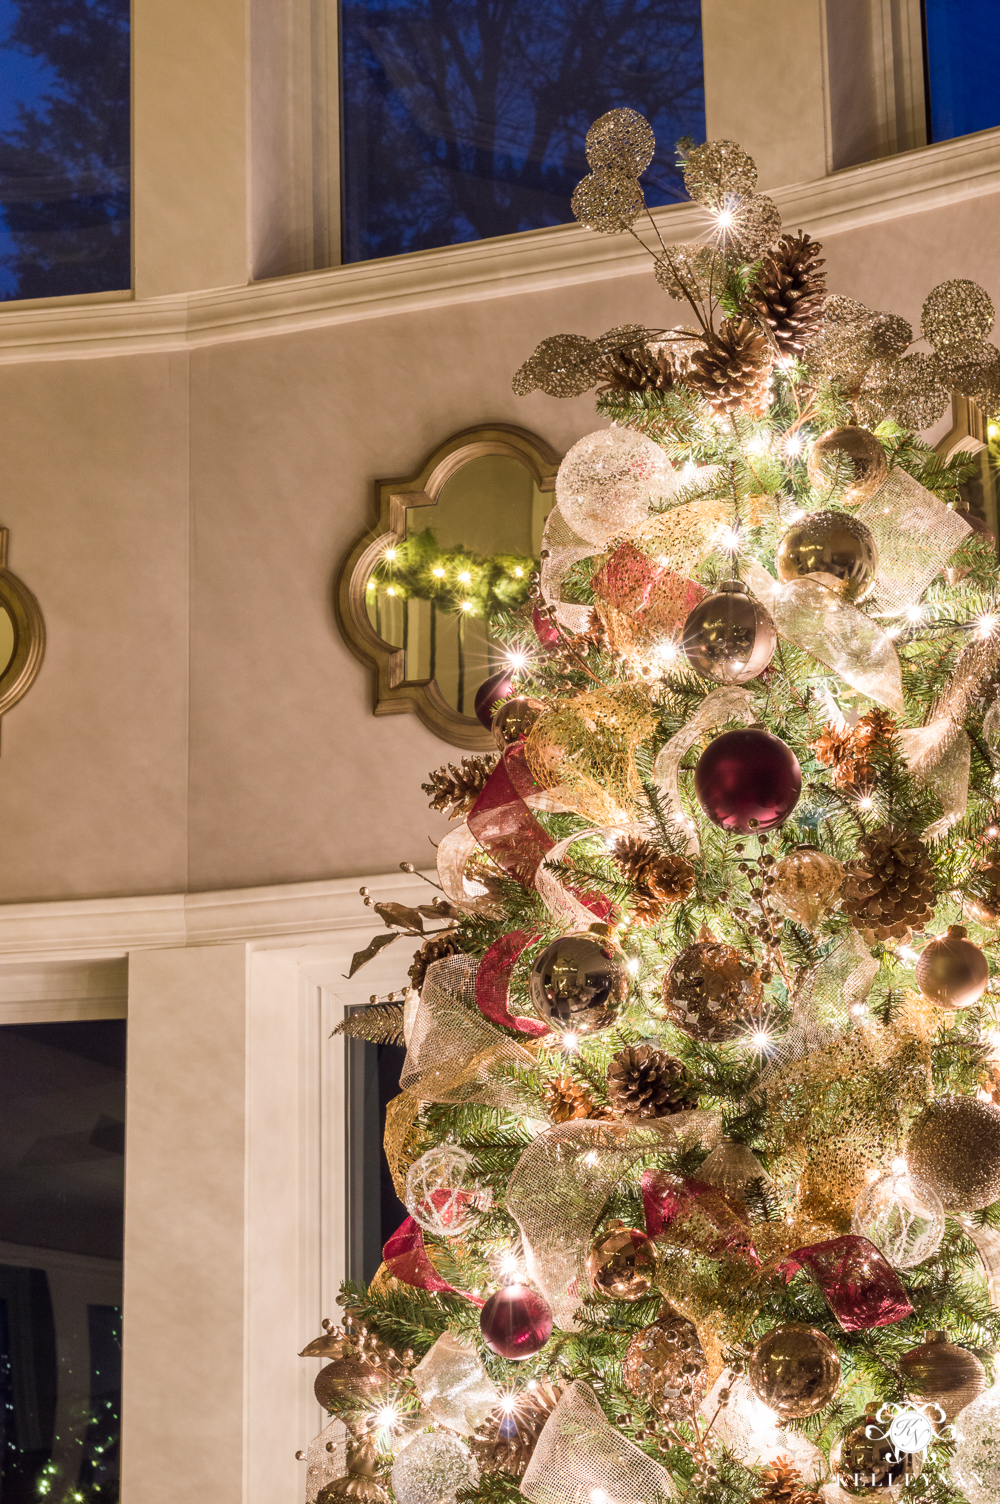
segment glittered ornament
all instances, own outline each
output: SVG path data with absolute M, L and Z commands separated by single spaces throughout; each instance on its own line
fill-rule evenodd
M 473 1158 L 469 1153 L 455 1145 L 444 1145 L 427 1151 L 410 1166 L 406 1176 L 404 1198 L 407 1209 L 421 1227 L 439 1236 L 460 1237 L 471 1231 L 479 1222 L 493 1200 L 490 1187 L 477 1181 Z
M 319 1405 L 331 1411 L 340 1405 L 349 1403 L 359 1409 L 386 1397 L 393 1377 L 387 1368 L 366 1362 L 362 1357 L 348 1354 L 327 1365 L 319 1371 L 314 1381 L 314 1392 Z
M 955 514 L 963 519 L 974 533 L 992 545 L 996 545 L 996 536 L 989 524 L 983 519 L 963 508 L 955 507 Z
M 529 977 L 529 997 L 539 1017 L 556 1028 L 578 1032 L 593 1032 L 611 1024 L 628 991 L 628 975 L 624 957 L 607 932 L 607 926 L 595 925 L 587 932 L 560 937 L 545 948 L 534 962 Z
M 983 995 L 989 979 L 989 966 L 983 951 L 967 938 L 967 930 L 962 925 L 949 925 L 945 935 L 930 941 L 921 953 L 915 971 L 917 986 L 924 997 L 940 1006 L 956 1010 L 971 1006 Z
M 990 863 L 978 868 L 973 878 L 973 883 L 978 892 L 968 892 L 966 896 L 968 912 L 977 923 L 989 928 L 997 928 L 1000 923 L 1000 864 Z
M 858 504 L 867 499 L 884 481 L 888 472 L 885 451 L 877 437 L 865 428 L 851 425 L 834 428 L 818 438 L 811 448 L 807 463 L 808 478 L 813 486 L 822 487 L 828 484 L 832 474 L 837 473 L 842 480 L 845 470 L 849 477 L 841 492 L 847 503 Z
M 780 541 L 775 559 L 779 579 L 785 583 L 804 577 L 811 578 L 841 594 L 849 594 L 854 603 L 862 600 L 874 586 L 879 554 L 874 539 L 866 524 L 850 514 L 838 511 L 823 511 L 810 514 L 793 524 Z
M 763 984 L 753 961 L 726 943 L 707 940 L 695 942 L 684 949 L 673 963 L 664 980 L 662 999 L 667 1018 L 691 1037 L 710 1042 L 726 1041 L 746 1032 L 749 1020 L 763 1003 Z
M 476 717 L 487 730 L 492 730 L 494 713 L 499 705 L 514 694 L 514 672 L 509 668 L 504 668 L 491 675 L 479 686 L 474 699 L 474 712 Z
M 699 603 L 688 616 L 683 629 L 682 644 L 685 655 L 696 672 L 725 684 L 741 684 L 753 679 L 767 667 L 775 650 L 777 635 L 773 620 L 765 608 L 749 596 L 741 581 L 725 581 L 716 592 Z
M 502 749 L 527 735 L 537 720 L 544 707 L 541 701 L 527 696 L 513 695 L 497 705 L 492 724 L 492 733 L 497 746 Z
M 918 1453 L 897 1453 L 886 1429 L 876 1420 L 873 1408 L 872 1413 L 861 1416 L 851 1422 L 831 1451 L 831 1465 L 841 1489 L 853 1496 L 886 1495 L 886 1490 L 895 1489 L 920 1475 L 924 1458 Z
M 405 1446 L 395 1460 L 391 1474 L 392 1491 L 397 1504 L 453 1504 L 459 1491 L 474 1487 L 480 1479 L 480 1469 L 467 1447 L 456 1437 L 441 1430 L 419 1435 Z
M 852 1232 L 868 1239 L 896 1269 L 914 1268 L 934 1253 L 940 1245 L 944 1230 L 944 1210 L 938 1195 L 928 1186 L 916 1187 L 904 1169 L 889 1171 L 867 1186 L 856 1201 L 852 1221 Z
M 936 1192 L 947 1212 L 980 1210 L 1000 1198 L 1000 1108 L 972 1097 L 945 1097 L 930 1103 L 911 1125 L 905 1148 L 905 1156 L 910 1176 L 920 1190 L 927 1187 Z
M 898 1366 L 910 1398 L 921 1403 L 939 1406 L 948 1423 L 955 1421 L 956 1417 L 986 1389 L 987 1382 L 986 1371 L 981 1361 L 967 1349 L 948 1341 L 945 1331 L 928 1331 L 924 1343 L 906 1353 L 899 1359 Z
M 588 1253 L 587 1268 L 591 1287 L 595 1294 L 611 1299 L 632 1302 L 645 1298 L 653 1287 L 656 1265 L 655 1245 L 641 1230 L 616 1222 L 596 1237 Z
M 769 1181 L 770 1177 L 747 1145 L 736 1140 L 723 1138 L 716 1148 L 711 1151 L 698 1169 L 697 1178 L 701 1182 L 721 1189 L 728 1197 L 740 1196 L 742 1187 L 760 1180 Z
M 724 829 L 745 834 L 770 830 L 782 824 L 795 807 L 801 790 L 802 776 L 797 757 L 782 740 L 761 728 L 751 727 L 724 733 L 711 741 L 699 759 L 695 772 L 695 791 L 701 807 L 712 822 Z
M 811 846 L 800 846 L 777 862 L 771 873 L 770 902 L 778 912 L 814 931 L 821 920 L 833 907 L 845 875 L 845 868 L 838 859 Z
M 505 1359 L 518 1360 L 531 1357 L 543 1347 L 551 1335 L 553 1324 L 552 1312 L 543 1296 L 536 1290 L 522 1283 L 513 1283 L 501 1287 L 486 1303 L 481 1312 L 480 1327 L 483 1338 L 492 1351 Z
M 351 1500 L 358 1504 L 391 1504 L 391 1496 L 388 1489 L 375 1477 L 378 1462 L 374 1440 L 370 1437 L 360 1438 L 351 1437 L 347 1442 L 346 1451 L 347 1474 L 328 1483 L 317 1495 L 316 1504 L 333 1504 L 337 1500 Z
M 756 1395 L 783 1420 L 806 1417 L 815 1414 L 832 1402 L 840 1382 L 841 1364 L 836 1347 L 825 1335 L 805 1324 L 788 1322 L 771 1330 L 756 1345 L 749 1360 L 748 1377 Z
M 684 1317 L 666 1309 L 656 1322 L 633 1335 L 626 1350 L 623 1368 L 623 1382 L 630 1392 L 644 1399 L 658 1413 L 674 1419 L 683 1419 L 697 1409 L 708 1387 L 708 1364 L 694 1325 Z
M 677 477 L 660 445 L 628 428 L 615 427 L 591 433 L 572 447 L 560 465 L 556 482 L 557 505 L 563 520 L 583 539 L 600 547 L 613 535 L 636 525 L 648 515 L 650 501 L 670 494 L 678 485 Z
M 950 1466 L 951 1479 L 969 1504 L 995 1504 L 1000 1495 L 1000 1385 L 994 1384 L 966 1407 L 959 1415 L 954 1426 L 956 1443 Z

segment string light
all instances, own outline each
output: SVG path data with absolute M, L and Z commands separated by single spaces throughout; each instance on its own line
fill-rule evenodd
M 463 611 L 468 611 L 472 609 L 472 602 L 468 601 L 462 601 L 460 604 L 460 609 Z
M 397 592 L 394 587 L 390 586 L 387 589 L 387 595 L 391 597 L 395 597 Z
M 639 959 L 635 957 L 630 957 L 626 963 L 626 970 L 633 976 L 638 974 L 640 967 L 640 963 Z
M 977 635 L 981 640 L 985 640 L 992 636 L 997 627 L 1000 622 L 1000 618 L 992 614 L 985 614 L 977 619 Z
M 467 570 L 459 573 L 457 577 L 459 582 L 463 584 L 467 584 L 471 583 L 471 575 Z
M 397 549 L 390 547 L 384 551 L 384 559 L 390 562 L 394 561 L 397 555 Z
M 675 641 L 667 639 L 657 645 L 655 652 L 656 657 L 663 665 L 670 665 L 676 662 L 680 655 L 680 650 L 678 645 Z
M 574 1031 L 567 1031 L 562 1034 L 561 1040 L 562 1048 L 568 1053 L 573 1053 L 577 1050 L 579 1043 L 579 1035 Z
M 432 572 L 433 577 L 440 579 L 445 577 L 445 569 L 439 566 L 433 569 Z
M 924 612 L 922 607 L 918 605 L 914 605 L 907 608 L 906 615 L 907 619 L 912 623 L 918 623 L 924 620 Z
M 515 566 L 513 570 L 514 576 L 519 579 L 523 577 L 524 570 L 519 566 Z
M 719 546 L 733 553 L 738 552 L 741 544 L 741 534 L 738 526 L 720 528 L 717 537 Z
M 785 440 L 784 445 L 786 454 L 790 457 L 796 457 L 802 453 L 805 447 L 805 439 L 801 433 L 796 432 L 788 435 Z
M 506 658 L 509 665 L 514 671 L 519 671 L 527 667 L 529 661 L 529 655 L 521 649 L 509 649 L 506 654 Z
M 874 799 L 869 795 L 865 795 L 858 800 L 858 808 L 867 811 L 874 808 Z

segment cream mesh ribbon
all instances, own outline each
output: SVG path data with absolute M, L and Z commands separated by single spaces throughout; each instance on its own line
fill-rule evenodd
M 586 1257 L 590 1233 L 612 1188 L 644 1154 L 663 1149 L 667 1144 L 696 1143 L 712 1148 L 721 1139 L 719 1113 L 696 1110 L 636 1125 L 601 1121 L 579 1120 L 547 1128 L 524 1150 L 507 1186 L 506 1207 L 520 1227 L 528 1275 L 540 1286 L 552 1309 L 556 1324 L 567 1330 L 587 1288 Z
M 703 1402 L 699 1413 L 705 1427 L 710 1426 L 709 1441 L 729 1452 L 746 1467 L 761 1467 L 783 1456 L 791 1459 L 808 1485 L 823 1480 L 829 1469 L 821 1451 L 800 1433 L 782 1428 L 776 1413 L 758 1399 L 745 1375 L 733 1378 L 727 1369 L 716 1381 Z M 726 1405 L 720 1407 L 719 1393 L 722 1388 L 730 1388 L 730 1397 Z
M 748 587 L 771 613 L 779 634 L 795 646 L 807 652 L 869 698 L 900 713 L 904 708 L 900 667 L 895 648 L 883 628 L 817 581 L 805 578 L 781 585 L 756 561 L 745 557 L 741 563 Z
M 413 1380 L 421 1400 L 438 1422 L 463 1435 L 471 1435 L 501 1401 L 500 1393 L 489 1379 L 473 1347 L 450 1332 L 445 1332 L 413 1370 Z
M 654 764 L 653 775 L 667 814 L 673 826 L 684 839 L 686 853 L 696 855 L 701 850 L 697 830 L 687 813 L 681 800 L 679 784 L 679 769 L 684 756 L 704 733 L 732 719 L 747 721 L 752 719 L 753 698 L 749 690 L 738 686 L 715 689 L 708 694 L 695 714 L 661 749 Z
M 673 1485 L 665 1469 L 641 1451 L 608 1422 L 590 1386 L 578 1379 L 568 1387 L 542 1430 L 521 1483 L 520 1492 L 534 1504 L 665 1504 L 674 1497 Z
M 786 1065 L 828 1045 L 851 1025 L 850 1007 L 867 997 L 879 965 L 854 929 L 846 932 L 826 957 L 820 960 L 800 981 L 793 996 L 788 1028 L 760 1078 L 760 1087 L 767 1087 Z
M 592 557 L 601 552 L 601 547 L 582 538 L 573 530 L 554 506 L 547 519 L 543 530 L 540 575 L 540 589 L 544 601 L 554 608 L 557 622 L 568 631 L 575 634 L 584 630 L 588 624 L 591 607 L 563 602 L 561 593 L 564 579 L 572 565 L 585 558 Z
M 918 602 L 927 588 L 971 530 L 966 522 L 905 471 L 898 467 L 892 469 L 880 488 L 864 501 L 854 515 L 871 530 L 878 550 L 878 566 L 872 598 L 880 610 L 892 614 L 899 614 Z

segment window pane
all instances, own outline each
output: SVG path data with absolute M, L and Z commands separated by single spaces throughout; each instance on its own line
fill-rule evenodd
M 384 1148 L 386 1106 L 400 1091 L 399 1079 L 405 1057 L 405 1049 L 394 1045 L 375 1045 L 361 1040 L 347 1038 L 348 1120 L 348 1229 L 347 1274 L 350 1279 L 369 1284 L 382 1262 L 382 1247 L 409 1214 L 396 1195 Z
M 927 71 L 930 100 L 930 140 L 942 141 L 1000 125 L 1000 27 L 996 0 L 925 0 Z
M 129 0 L 0 0 L 0 299 L 31 298 L 89 293 L 130 288 L 130 173 Z
M 0 1499 L 3 1504 L 24 1504 L 44 1497 L 51 1504 L 117 1504 L 121 1386 L 121 1318 L 125 1099 L 125 1021 L 99 1021 L 0 1027 Z
M 682 135 L 705 139 L 700 0 L 343 0 L 345 201 L 344 260 L 353 261 L 571 222 L 570 194 L 587 169 L 582 143 L 591 121 L 613 107 L 632 106 L 653 124 L 659 144 L 657 159 L 643 180 L 648 203 L 663 204 L 685 197 L 672 148 Z

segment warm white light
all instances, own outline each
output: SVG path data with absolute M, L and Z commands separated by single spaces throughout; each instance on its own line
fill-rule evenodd
M 666 665 L 676 662 L 680 655 L 680 650 L 678 644 L 671 640 L 667 639 L 656 645 L 655 655 L 660 662 Z
M 505 1255 L 500 1262 L 499 1271 L 501 1275 L 513 1274 L 517 1272 L 519 1268 L 519 1261 L 516 1255 L 512 1252 Z
M 513 670 L 518 671 L 525 668 L 529 662 L 528 654 L 521 650 L 517 649 L 510 649 L 506 654 L 506 658 L 509 665 Z
M 387 592 L 388 596 L 392 597 L 396 596 L 396 589 L 391 586 L 387 588 Z
M 1000 618 L 992 614 L 985 614 L 977 619 L 977 634 L 980 639 L 985 640 L 992 636 L 1000 622 Z
M 444 578 L 445 574 L 444 568 L 440 567 L 435 567 L 432 571 L 432 576 L 439 579 Z
M 523 569 L 519 566 L 514 566 L 513 573 L 516 578 L 523 578 Z
M 463 571 L 457 576 L 459 583 L 467 584 L 471 582 L 471 574 L 467 571 Z
M 563 1033 L 561 1042 L 563 1049 L 569 1053 L 573 1053 L 577 1050 L 579 1043 L 579 1035 L 573 1031 L 567 1031 Z
M 534 1390 L 537 1386 L 537 1381 L 534 1379 L 529 1379 L 525 1387 L 529 1390 Z
M 397 1423 L 400 1417 L 398 1409 L 394 1405 L 388 1404 L 379 1408 L 375 1414 L 375 1420 L 380 1427 L 391 1427 Z
M 1000 436 L 1000 427 L 995 423 L 988 424 L 988 436 L 990 439 L 994 439 Z
M 784 446 L 786 454 L 792 457 L 799 455 L 803 450 L 805 446 L 805 441 L 801 433 L 792 433 L 787 436 L 785 440 Z
M 900 959 L 910 964 L 914 963 L 919 957 L 919 953 L 907 946 L 901 946 L 897 948 L 897 954 Z
M 719 227 L 724 230 L 732 228 L 735 222 L 735 218 L 731 210 L 724 209 L 716 212 L 716 221 Z
M 467 611 L 472 609 L 472 603 L 468 601 L 464 601 L 460 603 L 460 609 L 463 611 Z
M 772 1037 L 766 1030 L 758 1030 L 750 1036 L 750 1043 L 758 1052 L 765 1052 L 772 1042 Z
M 590 1150 L 584 1157 L 584 1163 L 591 1166 L 597 1165 L 599 1162 L 599 1157 L 596 1150 Z
M 517 1402 L 515 1397 L 509 1395 L 501 1398 L 500 1405 L 502 1412 L 506 1415 L 511 1415 L 515 1411 Z
M 391 562 L 395 560 L 397 550 L 391 547 L 385 550 L 384 557 L 387 561 Z
M 748 452 L 752 454 L 762 454 L 767 452 L 770 447 L 770 435 L 767 433 L 760 433 L 751 438 L 747 445 Z
M 994 838 L 1000 835 L 1000 830 L 996 825 L 991 825 L 986 831 L 987 837 Z
M 922 608 L 918 605 L 913 605 L 908 608 L 906 612 L 907 619 L 912 623 L 918 623 L 924 620 L 924 613 Z
M 858 802 L 858 808 L 862 810 L 871 810 L 874 806 L 874 801 L 871 796 L 865 794 Z
M 638 958 L 633 957 L 628 959 L 626 966 L 627 971 L 633 976 L 637 974 L 640 968 L 640 962 Z
M 891 1169 L 894 1175 L 901 1175 L 906 1174 L 908 1169 L 906 1160 L 902 1157 L 895 1157 L 891 1163 Z
M 695 476 L 698 467 L 691 461 L 687 461 L 682 467 L 680 472 L 682 481 L 688 482 Z
M 860 1017 L 865 1013 L 865 1007 L 863 1003 L 856 1003 L 851 1006 L 850 1011 L 853 1016 Z
M 720 529 L 717 538 L 719 546 L 731 552 L 738 552 L 741 544 L 741 536 L 738 527 L 725 527 Z

